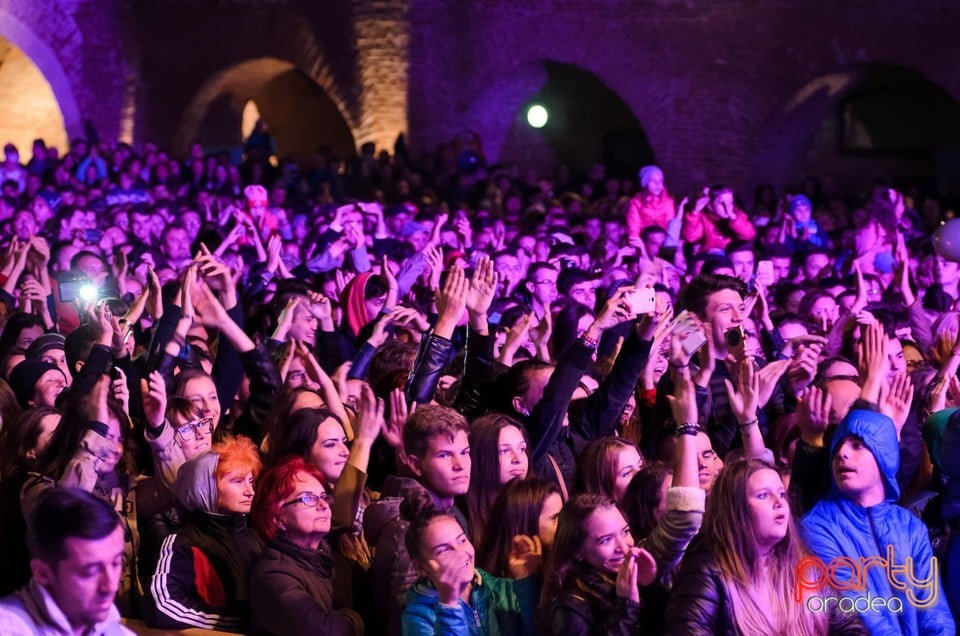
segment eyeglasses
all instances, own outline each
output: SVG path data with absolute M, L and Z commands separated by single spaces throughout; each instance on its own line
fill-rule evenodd
M 556 287 L 556 281 L 550 280 L 544 280 L 542 281 L 533 281 L 533 284 L 538 285 L 545 285 L 551 287 Z
M 321 501 L 330 506 L 334 498 L 327 494 L 318 495 L 311 493 L 305 493 L 299 497 L 283 504 L 282 507 L 288 507 L 300 503 L 305 507 L 310 508 L 316 508 Z
M 176 433 L 183 439 L 195 438 L 199 435 L 212 433 L 213 427 L 213 418 L 207 417 L 196 421 L 185 424 L 176 428 Z

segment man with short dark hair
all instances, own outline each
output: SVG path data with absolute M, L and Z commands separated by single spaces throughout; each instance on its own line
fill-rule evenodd
M 124 550 L 124 537 L 119 516 L 109 504 L 93 495 L 78 489 L 53 488 L 40 495 L 28 523 L 28 539 L 33 577 L 27 586 L 0 601 L 0 634 L 7 636 L 61 635 L 108 636 L 133 635 L 131 631 L 120 625 L 120 616 L 114 602 L 119 586 Z
M 548 263 L 540 262 L 532 264 L 529 268 L 526 285 L 526 289 L 530 296 L 532 308 L 538 320 L 543 319 L 549 305 L 557 300 L 558 295 L 557 282 L 559 274 L 558 270 Z
M 465 532 L 469 532 L 469 522 L 454 502 L 456 497 L 465 495 L 470 485 L 471 463 L 468 421 L 454 409 L 436 405 L 425 405 L 409 415 L 403 431 L 403 448 L 412 478 L 397 476 L 388 478 L 383 487 L 380 500 L 367 507 L 364 514 L 364 527 L 367 539 L 377 547 L 371 569 L 377 610 L 383 622 L 374 633 L 399 634 L 400 618 L 405 602 L 407 590 L 419 574 L 405 548 L 404 539 L 410 521 L 400 517 L 400 501 L 415 491 L 422 491 L 433 501 L 436 508 L 447 512 L 457 519 Z
M 732 276 L 703 274 L 694 278 L 681 289 L 677 301 L 677 311 L 687 310 L 702 321 L 707 335 L 711 338 L 714 368 L 701 375 L 698 363 L 696 387 L 701 424 L 707 432 L 718 455 L 723 459 L 729 450 L 740 445 L 738 424 L 731 410 L 725 382 L 733 377 L 732 370 L 727 361 L 728 355 L 742 355 L 743 351 L 736 347 L 728 345 L 727 333 L 741 328 L 748 315 L 744 299 L 747 294 L 747 285 L 741 280 Z M 755 424 L 766 434 L 769 426 L 783 411 L 783 392 L 777 385 L 783 372 L 783 363 L 777 362 L 767 371 L 760 371 L 760 397 Z M 658 423 L 666 422 L 669 417 L 669 407 L 664 397 L 673 393 L 673 385 L 669 374 L 664 374 L 658 387 Z M 651 440 L 655 438 L 655 431 L 650 430 L 644 434 Z

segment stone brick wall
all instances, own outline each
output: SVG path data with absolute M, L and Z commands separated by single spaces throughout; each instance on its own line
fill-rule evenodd
M 742 188 L 762 180 L 780 185 L 801 175 L 826 119 L 843 96 L 857 87 L 859 70 L 872 64 L 893 64 L 918 74 L 956 99 L 960 96 L 960 71 L 956 63 L 960 5 L 929 0 L 780 0 L 760 3 L 711 0 L 339 0 L 96 0 L 0 0 L 0 35 L 24 51 L 51 83 L 70 135 L 80 134 L 88 117 L 103 136 L 158 140 L 180 150 L 189 144 L 214 101 L 240 110 L 252 94 L 282 73 L 297 68 L 328 94 L 358 144 L 369 141 L 390 149 L 398 133 L 408 132 L 411 149 L 427 152 L 465 129 L 480 132 L 488 157 L 499 160 L 519 110 L 545 82 L 544 62 L 566 63 L 591 74 L 628 104 L 675 191 L 723 180 Z
M 498 0 L 467 3 L 454 0 L 423 0 L 412 3 L 411 16 L 411 135 L 416 146 L 432 147 L 463 127 L 478 129 L 495 157 L 511 121 L 510 116 L 537 87 L 533 69 L 543 59 L 571 63 L 593 73 L 619 94 L 633 109 L 674 187 L 684 189 L 723 179 L 741 187 L 761 179 L 780 183 L 798 176 L 815 133 L 849 85 L 847 79 L 861 64 L 873 62 L 892 63 L 917 71 L 955 97 L 960 96 L 960 81 L 952 35 L 960 23 L 960 6 L 926 2 L 802 2 L 781 0 L 767 3 L 677 2 L 558 1 L 547 3 L 520 3 Z M 815 86 L 829 84 L 832 76 L 839 91 Z M 502 108 L 476 107 L 491 101 Z

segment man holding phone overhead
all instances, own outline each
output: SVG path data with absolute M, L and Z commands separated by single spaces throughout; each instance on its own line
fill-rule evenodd
M 732 448 L 739 444 L 741 426 L 731 410 L 725 380 L 733 380 L 734 363 L 745 358 L 743 322 L 750 313 L 746 301 L 747 287 L 742 280 L 730 276 L 714 275 L 702 275 L 696 277 L 680 290 L 676 307 L 694 316 L 701 322 L 704 345 L 690 363 L 696 367 L 691 373 L 695 380 L 700 424 L 707 432 L 718 455 L 722 457 Z M 760 383 L 760 396 L 756 420 L 745 424 L 756 426 L 765 434 L 769 423 L 783 411 L 783 391 L 778 388 L 778 383 L 786 369 L 788 361 L 778 361 L 767 365 L 758 372 Z M 660 423 L 669 420 L 669 406 L 663 396 L 672 394 L 673 387 L 669 374 L 663 374 L 658 389 L 657 418 Z M 671 364 L 678 365 L 677 360 L 671 360 Z

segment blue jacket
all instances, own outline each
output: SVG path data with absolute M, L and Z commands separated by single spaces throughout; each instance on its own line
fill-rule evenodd
M 535 576 L 517 580 L 496 577 L 478 568 L 469 604 L 461 599 L 457 608 L 440 605 L 437 591 L 428 579 L 420 579 L 408 591 L 406 605 L 402 617 L 402 632 L 404 636 L 426 636 L 430 635 L 457 636 L 520 636 L 536 633 L 534 619 L 540 591 L 540 578 Z
M 848 590 L 841 593 L 850 598 L 870 597 L 897 598 L 902 605 L 902 614 L 881 608 L 877 611 L 862 611 L 860 616 L 873 635 L 955 635 L 955 624 L 941 589 L 940 565 L 937 572 L 931 572 L 933 554 L 926 528 L 920 519 L 894 503 L 900 498 L 896 477 L 899 464 L 898 440 L 892 420 L 875 411 L 853 410 L 841 422 L 833 438 L 831 458 L 844 438 L 858 436 L 875 457 L 885 488 L 885 501 L 869 508 L 863 508 L 840 492 L 831 473 L 832 492 L 827 498 L 816 504 L 801 524 L 811 551 L 829 566 L 833 559 L 844 557 L 852 558 L 875 557 L 886 560 L 891 547 L 897 565 L 902 567 L 906 559 L 913 559 L 906 571 L 916 575 L 918 581 L 931 580 L 919 585 L 907 584 L 905 590 L 893 589 L 884 566 L 866 567 L 866 590 Z M 930 606 L 918 608 L 908 600 L 913 593 L 916 604 Z M 837 578 L 844 576 L 850 571 L 841 567 Z M 903 575 L 892 577 L 897 581 L 903 581 Z M 836 596 L 837 592 L 820 592 Z

